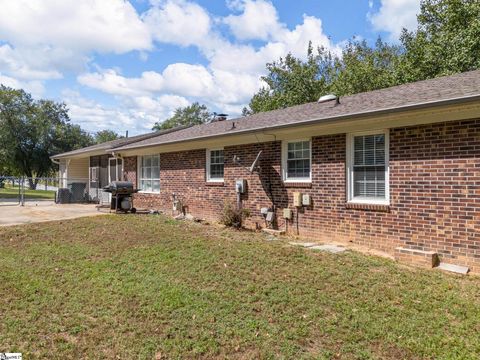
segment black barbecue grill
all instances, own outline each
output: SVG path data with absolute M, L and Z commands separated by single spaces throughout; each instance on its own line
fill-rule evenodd
M 139 191 L 138 189 L 134 189 L 132 182 L 124 181 L 114 181 L 107 186 L 103 188 L 104 191 L 112 194 L 111 203 L 111 210 L 127 212 L 135 213 L 137 211 L 133 206 L 133 194 Z

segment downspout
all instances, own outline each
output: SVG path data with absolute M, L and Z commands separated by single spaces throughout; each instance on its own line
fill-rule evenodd
M 51 162 L 59 166 L 58 179 L 60 184 L 60 159 L 56 159 L 50 158 Z
M 68 185 L 68 175 L 69 165 L 71 161 L 70 157 L 66 162 L 66 166 L 65 175 L 66 176 L 65 183 L 63 187 L 67 187 Z

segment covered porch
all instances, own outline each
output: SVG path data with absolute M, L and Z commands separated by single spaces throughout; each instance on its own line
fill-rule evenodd
M 93 203 L 104 205 L 109 204 L 111 199 L 111 194 L 103 191 L 103 188 L 113 181 L 119 181 L 123 179 L 123 159 L 109 154 L 104 154 L 100 155 L 94 155 L 86 157 L 80 157 L 64 158 L 59 160 L 59 187 L 68 190 L 71 201 L 76 203 L 80 202 Z

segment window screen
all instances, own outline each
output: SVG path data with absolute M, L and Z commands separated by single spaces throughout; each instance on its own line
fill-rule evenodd
M 139 183 L 141 191 L 150 192 L 160 192 L 160 155 L 149 155 L 141 157 L 140 168 L 140 172 Z
M 354 152 L 353 157 L 353 197 L 358 198 L 378 198 L 385 199 L 385 175 L 386 171 L 385 148 L 385 134 L 378 134 L 374 135 L 355 136 L 353 142 L 353 148 Z
M 286 174 L 287 179 L 310 179 L 310 160 L 311 156 L 310 149 L 310 141 L 301 141 L 299 142 L 289 142 L 287 145 L 287 156 L 286 165 L 287 169 Z
M 224 177 L 224 150 L 210 150 L 209 153 L 209 174 L 208 178 L 212 180 L 222 180 Z

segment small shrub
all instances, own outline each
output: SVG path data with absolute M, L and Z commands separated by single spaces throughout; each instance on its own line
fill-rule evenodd
M 238 209 L 234 204 L 227 202 L 225 204 L 221 215 L 220 222 L 226 226 L 233 227 L 237 229 L 241 228 L 244 220 L 245 219 L 250 216 L 250 211 L 247 209 Z

